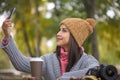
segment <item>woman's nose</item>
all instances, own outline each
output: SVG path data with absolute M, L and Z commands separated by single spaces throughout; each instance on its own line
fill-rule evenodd
M 61 31 L 58 31 L 57 36 L 60 35 L 61 35 Z

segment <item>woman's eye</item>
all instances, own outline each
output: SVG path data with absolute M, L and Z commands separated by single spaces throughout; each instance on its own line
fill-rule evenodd
M 59 29 L 58 33 L 60 31 L 65 32 L 69 31 L 68 30 L 63 28 L 64 29 Z
M 64 29 L 61 31 L 66 32 L 68 31 Z

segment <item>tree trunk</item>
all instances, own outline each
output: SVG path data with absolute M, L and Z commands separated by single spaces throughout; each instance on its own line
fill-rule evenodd
M 36 47 L 36 56 L 39 57 L 40 55 L 40 47 L 39 49 L 40 45 L 40 41 L 39 32 L 38 19 L 39 13 L 38 8 L 39 4 L 38 0 L 33 1 L 35 2 L 35 15 L 34 22 L 36 27 L 35 32 L 36 45 L 35 43 Z
M 29 44 L 29 39 L 27 34 L 26 27 L 24 26 L 26 26 L 23 20 L 22 24 L 22 28 L 23 34 L 25 40 L 26 46 L 27 44 L 28 51 L 31 57 L 33 56 L 30 45 Z
M 98 44 L 97 40 L 98 42 L 97 38 L 97 34 L 96 36 L 97 32 L 95 27 L 94 30 L 94 31 L 91 37 L 90 38 L 90 42 L 92 46 L 92 54 L 98 61 L 99 59 L 99 54 L 98 48 Z M 95 15 L 94 11 L 95 13 L 95 0 L 83 0 L 84 5 L 87 13 L 87 17 L 90 18 L 94 18 L 94 13 Z

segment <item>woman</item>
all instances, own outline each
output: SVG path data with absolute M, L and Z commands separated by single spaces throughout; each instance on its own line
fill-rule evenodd
M 60 25 L 60 29 L 58 33 L 57 34 L 57 44 L 56 51 L 46 55 L 40 57 L 44 60 L 42 68 L 42 73 L 45 79 L 46 80 L 55 80 L 58 78 L 62 80 L 68 80 L 72 77 L 75 77 L 80 78 L 86 74 L 86 73 L 89 69 L 99 65 L 98 61 L 93 57 L 88 55 L 85 53 L 83 47 L 82 49 L 82 45 L 85 40 L 93 31 L 93 29 L 95 25 L 95 20 L 91 18 L 85 20 L 78 18 L 68 18 L 61 21 Z M 18 49 L 13 39 L 10 35 L 10 31 L 9 27 L 11 26 L 11 21 L 10 19 L 6 19 L 3 24 L 2 27 L 2 28 L 4 32 L 5 38 L 4 38 L 2 43 L 3 49 L 8 55 L 12 63 L 17 70 L 30 73 L 31 72 L 30 67 L 30 58 L 23 56 L 19 50 Z

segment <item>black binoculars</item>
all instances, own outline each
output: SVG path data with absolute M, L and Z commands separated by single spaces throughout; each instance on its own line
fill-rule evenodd
M 96 77 L 101 79 L 102 80 L 117 80 L 118 76 L 118 73 L 116 67 L 112 66 L 114 65 L 101 64 L 100 66 L 97 66 L 88 70 L 89 71 L 85 74 L 87 75 L 91 75 L 96 76 Z

